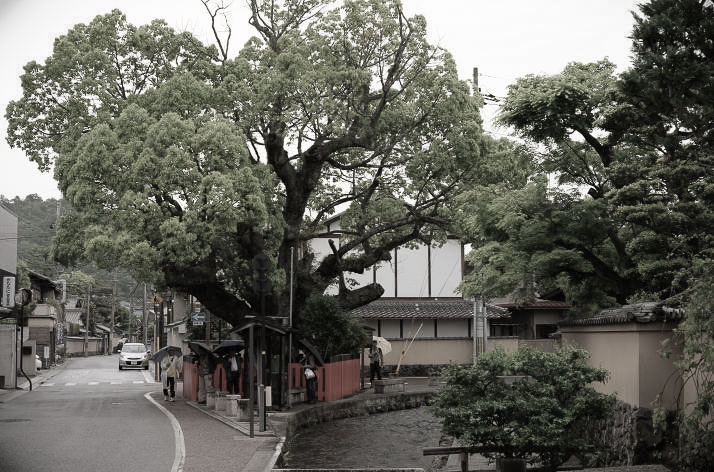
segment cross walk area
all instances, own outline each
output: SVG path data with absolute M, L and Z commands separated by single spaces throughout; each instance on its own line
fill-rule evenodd
M 174 433 L 168 417 L 146 398 L 147 393 L 160 392 L 162 384 L 153 381 L 154 370 L 118 370 L 119 355 L 97 356 L 70 358 L 62 365 L 41 373 L 33 382 L 33 391 L 19 391 L 4 395 L 0 402 L 0 472 L 32 472 L 41 471 L 68 472 L 100 470 L 106 472 L 169 470 L 174 460 L 175 450 Z
M 105 368 L 81 369 L 74 369 L 70 368 L 65 370 L 59 374 L 35 386 L 39 389 L 56 388 L 62 387 L 71 388 L 96 387 L 117 386 L 154 386 L 158 383 L 154 380 L 154 370 L 125 370 L 119 371 L 114 369 L 103 367 Z M 75 366 L 80 362 L 74 361 Z

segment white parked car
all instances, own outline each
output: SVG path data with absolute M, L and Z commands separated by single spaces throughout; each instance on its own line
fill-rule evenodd
M 141 368 L 148 370 L 149 362 L 148 364 L 149 356 L 147 348 L 143 343 L 126 343 L 123 344 L 119 359 L 119 370 L 126 368 Z
M 42 369 L 42 362 L 39 356 L 39 355 L 36 354 L 35 357 L 35 363 L 37 371 Z

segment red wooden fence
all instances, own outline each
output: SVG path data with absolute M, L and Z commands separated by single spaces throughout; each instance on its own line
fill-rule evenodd
M 185 400 L 198 401 L 198 391 L 199 387 L 198 372 L 198 365 L 193 363 L 184 362 L 183 367 L 183 396 Z
M 321 401 L 334 401 L 343 398 L 360 390 L 360 364 L 359 359 L 350 359 L 326 364 L 322 366 L 317 367 L 317 375 L 318 379 L 317 388 L 317 398 Z M 306 387 L 306 381 L 303 372 L 303 365 L 298 363 L 290 364 L 290 383 L 291 387 Z
M 317 396 L 319 401 L 335 401 L 357 392 L 360 390 L 360 359 L 351 359 L 326 364 L 317 368 L 318 383 L 317 388 Z M 198 364 L 185 362 L 183 370 L 183 395 L 186 400 L 198 401 Z M 303 365 L 299 363 L 291 363 L 289 371 L 290 387 L 305 387 L 305 381 Z M 227 391 L 227 377 L 223 366 L 219 364 L 213 375 L 213 385 L 220 391 Z M 243 393 L 243 386 L 241 381 L 241 396 Z

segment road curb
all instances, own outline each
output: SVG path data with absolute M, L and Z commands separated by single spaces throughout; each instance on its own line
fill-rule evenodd
M 237 421 L 230 419 L 204 407 L 197 403 L 192 401 L 185 401 L 185 403 L 201 412 L 246 435 L 250 434 L 249 428 Z M 276 435 L 273 431 L 267 430 L 263 432 L 257 431 L 257 427 L 254 431 L 254 436 L 259 437 L 275 437 Z
M 183 433 L 180 424 L 174 415 L 156 401 L 150 394 L 154 392 L 148 392 L 144 394 L 145 398 L 152 403 L 169 418 L 173 431 L 174 429 L 175 451 L 174 462 L 172 466 L 171 472 L 182 472 L 185 464 L 186 452 L 185 443 Z

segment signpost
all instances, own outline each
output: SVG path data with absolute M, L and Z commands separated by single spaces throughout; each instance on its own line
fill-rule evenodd
M 206 318 L 206 314 L 202 312 L 193 312 L 195 313 L 191 313 L 191 321 L 194 326 L 202 326 L 204 323 Z
M 15 303 L 14 297 L 15 297 L 15 276 L 3 276 L 2 295 L 2 306 L 5 307 L 10 308 L 14 307 Z

